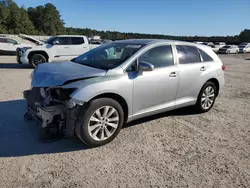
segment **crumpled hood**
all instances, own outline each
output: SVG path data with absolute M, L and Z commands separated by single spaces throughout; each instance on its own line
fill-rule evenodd
M 104 70 L 94 68 L 87 66 L 86 66 L 71 62 L 61 62 L 59 63 L 48 63 L 40 64 L 34 71 L 32 78 L 31 86 L 34 87 L 45 87 L 58 86 L 63 85 L 66 81 L 82 79 L 92 77 L 102 76 L 105 75 L 106 71 Z

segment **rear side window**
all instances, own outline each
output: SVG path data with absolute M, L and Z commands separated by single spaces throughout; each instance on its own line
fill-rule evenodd
M 209 61 L 213 61 L 213 60 L 207 53 L 200 49 L 197 50 L 199 51 L 204 62 Z
M 5 38 L 0 38 L 0 42 L 3 43 L 7 43 L 7 39 Z
M 71 38 L 72 42 L 72 45 L 79 45 L 84 44 L 84 39 L 81 37 L 73 37 Z
M 199 53 L 196 47 L 192 46 L 180 45 L 176 45 L 177 53 L 178 53 L 179 63 L 181 64 L 185 64 L 201 62 L 200 54 Z
M 152 64 L 156 68 L 169 66 L 174 65 L 172 49 L 171 45 L 163 45 L 165 46 L 161 46 L 155 47 L 151 49 L 146 52 L 141 56 L 140 55 L 139 61 L 144 61 Z

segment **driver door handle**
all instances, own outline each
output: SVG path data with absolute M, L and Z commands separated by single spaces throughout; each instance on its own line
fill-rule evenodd
M 171 72 L 169 75 L 169 77 L 175 77 L 179 74 L 176 72 Z
M 65 47 L 67 49 L 70 47 Z
M 205 71 L 206 69 L 205 65 L 204 67 L 203 65 L 200 69 L 200 71 Z

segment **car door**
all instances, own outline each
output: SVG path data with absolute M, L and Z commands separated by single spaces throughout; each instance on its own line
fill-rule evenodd
M 234 46 L 231 46 L 230 49 L 230 53 L 235 53 L 236 49 Z
M 176 49 L 178 58 L 178 65 L 180 73 L 178 89 L 176 99 L 176 107 L 188 106 L 189 105 L 195 104 L 198 95 L 202 87 L 207 80 L 211 77 L 211 73 L 213 73 L 213 59 L 201 49 L 197 48 L 195 47 L 197 46 L 185 45 L 176 45 Z
M 71 54 L 72 58 L 76 57 L 88 51 L 89 49 L 89 45 L 86 43 L 85 42 L 83 37 L 71 37 L 72 43 L 71 47 L 70 45 Z
M 71 58 L 71 48 L 70 50 L 71 44 L 71 37 L 56 37 L 53 41 L 52 52 L 53 50 L 53 61 L 63 61 L 70 60 Z
M 154 114 L 168 109 L 169 110 L 174 108 L 174 103 L 176 95 L 179 76 L 179 70 L 177 65 L 175 65 L 172 47 L 171 45 L 162 45 L 151 48 L 144 53 L 138 58 L 138 62 L 146 62 L 150 63 L 154 66 L 154 70 L 149 72 L 137 72 L 134 79 L 133 104 L 133 113 L 136 116 L 142 116 Z

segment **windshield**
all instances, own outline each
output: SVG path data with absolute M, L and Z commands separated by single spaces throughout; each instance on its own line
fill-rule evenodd
M 244 48 L 248 45 L 240 45 L 239 48 Z
M 112 69 L 120 65 L 127 59 L 133 55 L 136 52 L 144 46 L 140 44 L 119 43 L 108 43 L 110 44 L 103 45 L 93 49 L 78 57 L 72 60 L 73 62 L 92 67 L 107 70 Z
M 55 37 L 56 36 L 53 36 L 51 37 L 47 40 L 43 43 L 49 44 L 52 44 Z
M 224 48 L 230 48 L 232 46 L 227 46 L 229 45 L 222 47 Z

